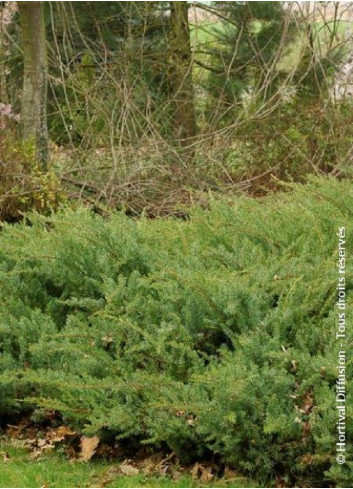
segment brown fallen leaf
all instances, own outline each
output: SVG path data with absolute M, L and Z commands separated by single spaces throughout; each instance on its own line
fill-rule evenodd
M 8 453 L 6 452 L 2 452 L 3 460 L 4 463 L 8 462 L 10 459 L 10 457 Z
M 77 435 L 77 432 L 70 429 L 69 427 L 65 426 L 61 426 L 51 431 L 47 434 L 47 436 L 52 442 L 57 443 L 58 443 L 65 440 L 65 438 L 73 437 L 73 436 Z
M 40 456 L 43 452 L 53 450 L 54 446 L 51 441 L 43 438 L 38 438 L 40 439 L 28 439 L 23 441 L 23 446 L 29 448 L 32 452 L 31 456 L 35 459 Z
M 69 427 L 65 426 L 60 426 L 54 430 L 57 436 L 64 436 L 64 437 L 68 436 L 72 436 L 77 434 L 77 432 L 70 429 Z
M 91 459 L 95 452 L 98 446 L 99 442 L 99 437 L 95 436 L 91 437 L 87 437 L 83 436 L 81 439 L 81 444 L 80 442 L 81 449 L 79 457 L 80 462 L 81 461 L 88 461 Z
M 177 481 L 182 477 L 183 473 L 181 471 L 177 470 L 173 470 L 172 475 L 172 479 L 175 481 Z
M 153 457 L 147 457 L 141 464 L 141 468 L 142 470 L 145 475 L 149 475 L 155 473 L 156 471 L 156 467 L 158 467 L 158 463 L 156 461 Z
M 22 434 L 22 433 L 29 425 L 30 424 L 26 421 L 24 420 L 19 423 L 21 424 L 15 425 L 7 424 L 6 431 L 7 436 L 11 438 L 19 438 Z
M 130 464 L 124 462 L 119 466 L 120 470 L 124 475 L 131 476 L 135 476 L 139 474 L 139 469 Z
M 185 414 L 185 410 L 177 410 L 176 412 L 176 416 L 179 417 L 184 416 Z
M 40 458 L 42 454 L 41 450 L 36 450 L 32 452 L 31 452 L 29 456 L 30 460 L 34 460 L 36 461 Z
M 201 475 L 200 477 L 201 481 L 206 482 L 207 482 L 211 481 L 214 477 L 214 475 L 212 473 L 212 469 L 208 467 L 202 467 L 201 470 Z
M 171 459 L 175 457 L 174 453 L 169 454 L 167 457 L 163 457 L 163 453 L 157 452 L 152 455 L 142 460 L 137 462 L 137 466 L 144 474 L 148 475 L 152 474 L 159 475 L 166 475 L 167 473 L 171 473 L 172 468 L 171 463 Z
M 191 415 L 188 416 L 186 421 L 189 426 L 194 426 L 197 418 L 195 416 Z
M 25 447 L 26 446 L 31 447 L 32 445 L 32 447 L 36 446 L 37 443 L 37 439 L 35 438 L 32 438 L 24 440 Z
M 196 463 L 190 471 L 190 473 L 193 479 L 199 479 L 203 482 L 207 482 L 211 481 L 214 477 L 214 475 L 212 472 L 212 468 L 210 467 L 206 467 L 199 463 Z
M 200 471 L 201 473 L 202 465 L 198 463 L 195 463 L 193 467 L 190 471 L 190 472 L 192 479 L 197 479 L 199 476 Z
M 114 340 L 113 336 L 110 334 L 105 335 L 103 338 L 102 336 L 102 341 L 104 341 L 105 343 L 109 343 L 108 344 L 113 342 Z

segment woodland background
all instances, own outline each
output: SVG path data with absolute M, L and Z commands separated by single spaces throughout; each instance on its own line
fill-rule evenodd
M 31 18 L 31 6 L 18 2 L 29 19 L 21 26 L 16 2 L 7 2 L 1 10 L 1 76 L 0 85 L 2 138 L 1 145 L 2 216 L 8 219 L 16 218 L 17 212 L 33 206 L 55 208 L 60 201 L 78 199 L 101 207 L 126 208 L 134 215 L 144 211 L 153 216 L 179 213 L 183 203 L 204 202 L 209 194 L 232 194 L 246 192 L 252 195 L 261 195 L 278 188 L 277 180 L 304 181 L 306 174 L 342 176 L 350 175 L 352 134 L 351 30 L 352 7 L 350 2 L 204 2 L 193 4 L 181 2 L 48 2 L 38 3 L 39 14 Z M 24 85 L 23 54 L 27 54 L 27 74 L 31 72 L 31 62 L 44 71 L 43 85 L 35 95 L 22 90 Z M 44 152 L 39 168 L 29 139 L 37 137 L 35 144 Z M 40 121 L 40 97 L 47 93 L 48 103 Z M 18 134 L 20 128 L 26 137 L 22 144 Z M 32 22 L 35 42 L 30 44 Z

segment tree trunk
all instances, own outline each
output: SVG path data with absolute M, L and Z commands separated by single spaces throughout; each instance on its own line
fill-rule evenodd
M 174 104 L 174 116 L 176 137 L 178 138 L 183 146 L 188 146 L 192 141 L 189 140 L 196 135 L 196 128 L 194 98 L 192 79 L 192 60 L 189 25 L 188 18 L 188 2 L 184 1 L 178 2 L 173 0 L 170 4 L 170 20 L 171 26 L 169 42 L 170 54 L 169 84 L 171 88 L 171 93 Z
M 47 74 L 48 74 L 46 49 L 45 28 L 42 2 L 22 1 L 18 3 L 21 20 L 21 26 L 23 45 L 24 75 L 22 98 L 22 113 L 23 135 L 24 140 L 30 141 L 34 144 L 35 156 L 43 171 L 47 170 L 48 149 L 47 108 Z

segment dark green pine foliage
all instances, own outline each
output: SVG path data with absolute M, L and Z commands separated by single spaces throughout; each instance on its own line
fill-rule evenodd
M 49 96 L 49 120 L 53 138 L 56 142 L 63 143 L 73 142 L 88 146 L 92 144 L 98 132 L 101 141 L 109 141 L 112 123 L 119 124 L 122 110 L 133 110 L 135 119 L 131 123 L 131 127 L 124 128 L 127 133 L 134 132 L 137 139 L 149 129 L 145 118 L 149 117 L 149 122 L 158 124 L 159 116 L 154 112 L 167 98 L 167 38 L 168 28 L 167 2 L 148 2 L 46 2 L 46 12 L 48 39 L 50 49 L 51 73 L 54 81 Z
M 222 17 L 213 29 L 214 41 L 211 45 L 209 61 L 211 70 L 208 81 L 208 88 L 213 99 L 212 107 L 217 100 L 218 116 L 225 124 L 235 117 L 243 94 L 250 90 L 256 92 L 260 90 L 258 94 L 259 101 L 263 103 L 271 97 L 281 78 L 281 74 L 277 70 L 277 62 L 285 52 L 293 38 L 294 31 L 290 22 L 286 21 L 286 14 L 281 2 L 272 1 L 260 2 L 234 2 L 214 2 L 214 8 Z
M 328 179 L 295 186 L 291 191 L 261 200 L 241 198 L 228 202 L 214 202 L 210 211 L 193 209 L 190 220 L 133 220 L 115 212 L 106 220 L 83 209 L 64 211 L 50 218 L 31 214 L 23 224 L 3 226 L 0 238 L 0 413 L 2 417 L 28 410 L 57 410 L 69 424 L 89 434 L 109 433 L 123 443 L 127 439 L 172 449 L 185 461 L 214 453 L 221 460 L 267 484 L 284 475 L 288 485 L 351 487 L 352 461 L 341 467 L 335 461 L 336 426 L 335 389 L 339 345 L 335 336 L 337 328 L 337 230 L 346 225 L 347 243 L 353 243 L 353 196 L 350 182 Z M 352 321 L 353 301 L 352 260 L 348 259 L 346 274 L 347 327 L 346 350 L 352 352 Z M 347 397 L 347 450 L 353 441 L 352 396 Z M 347 354 L 347 383 L 352 384 L 352 358 Z

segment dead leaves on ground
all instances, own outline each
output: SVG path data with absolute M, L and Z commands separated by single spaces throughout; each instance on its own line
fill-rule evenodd
M 8 453 L 6 452 L 1 452 L 0 454 L 2 458 L 4 463 L 8 462 L 9 460 L 10 462 L 10 457 Z
M 181 473 L 180 471 L 184 470 L 179 467 L 179 460 L 173 452 L 166 457 L 162 452 L 157 452 L 152 455 L 147 457 L 142 457 L 137 464 L 139 469 L 143 474 L 151 476 L 168 476 L 176 480 L 180 477 Z
M 59 445 L 65 445 L 67 454 L 70 459 L 82 462 L 88 462 L 96 453 L 100 440 L 97 436 L 90 437 L 82 436 L 80 439 L 77 432 L 72 430 L 66 426 L 61 426 L 55 429 L 46 430 L 44 437 L 38 437 L 26 439 L 23 440 L 22 446 L 31 450 L 31 458 L 36 459 L 48 452 L 52 451 Z M 77 448 L 78 444 L 77 441 L 79 438 L 79 448 Z M 71 442 L 75 441 L 75 447 Z
M 211 482 L 214 477 L 214 468 L 211 466 L 206 466 L 200 464 L 200 463 L 196 463 L 190 471 L 191 477 L 192 475 L 193 480 L 199 479 L 203 482 Z
M 116 460 L 119 450 L 118 444 L 111 445 L 102 443 L 98 436 L 82 436 L 76 431 L 65 425 L 57 427 L 47 426 L 39 426 L 27 419 L 20 422 L 16 425 L 12 425 L 8 424 L 5 430 L 5 439 L 11 440 L 11 443 L 19 448 L 25 448 L 31 451 L 30 457 L 34 460 L 38 460 L 41 457 L 57 448 L 65 452 L 70 461 L 87 462 L 96 455 L 109 460 Z
M 8 425 L 5 431 L 7 439 L 11 439 L 16 446 L 26 448 L 31 451 L 30 458 L 34 460 L 38 460 L 58 448 L 65 451 L 69 460 L 73 462 L 88 462 L 95 456 L 100 456 L 115 462 L 123 453 L 117 444 L 109 445 L 102 442 L 98 436 L 82 436 L 76 431 L 65 425 L 55 427 L 51 425 L 45 427 L 36 425 L 29 419 L 23 419 L 16 425 Z M 168 477 L 174 480 L 178 480 L 184 475 L 190 475 L 193 480 L 208 484 L 212 482 L 222 472 L 221 468 L 208 462 L 202 464 L 198 462 L 191 466 L 181 466 L 179 460 L 173 452 L 167 456 L 161 452 L 156 452 L 150 455 L 144 449 L 131 459 L 127 458 L 118 465 L 114 464 L 104 473 L 104 478 L 97 482 L 97 487 L 104 487 L 117 477 L 122 475 L 132 477 L 140 475 L 147 476 Z M 224 476 L 231 479 L 237 474 L 230 469 L 226 468 Z M 0 453 L 5 463 L 10 459 L 7 453 Z
M 54 427 L 51 419 L 45 426 L 36 424 L 29 418 L 24 418 L 15 425 L 8 424 L 4 431 L 5 431 L 4 439 L 10 440 L 13 445 L 19 448 L 24 448 L 30 450 L 32 460 L 37 460 L 44 456 L 55 449 L 60 449 L 61 452 L 65 452 L 69 461 L 87 462 L 95 456 L 103 457 L 108 460 L 116 460 L 119 453 L 119 448 L 117 443 L 111 444 L 102 443 L 98 436 L 81 436 L 81 434 L 65 425 Z
M 8 424 L 5 430 L 5 437 L 11 440 L 14 445 L 20 448 L 25 448 L 31 451 L 30 459 L 36 460 L 58 447 L 64 446 L 70 458 L 78 456 L 76 449 L 72 450 L 73 443 L 77 445 L 80 438 L 78 433 L 67 426 L 63 425 L 56 427 L 49 426 L 45 427 L 39 426 L 27 419 L 23 419 L 16 425 Z M 88 453 L 84 455 L 88 457 Z
M 149 457 L 141 459 L 143 460 L 135 462 L 135 467 L 145 475 L 163 476 L 167 476 L 175 480 L 179 480 L 183 475 L 190 474 L 193 480 L 199 480 L 203 482 L 208 483 L 212 481 L 220 469 L 214 464 L 207 463 L 203 464 L 199 463 L 195 463 L 192 467 L 181 466 L 178 458 L 177 458 L 173 452 L 166 457 L 161 453 L 157 453 Z
M 114 482 L 116 478 L 122 475 L 131 476 L 135 476 L 140 473 L 139 469 L 133 465 L 131 465 L 127 459 L 119 466 L 114 465 L 108 468 L 98 479 L 94 481 L 93 487 L 97 487 L 101 488 L 105 487 Z
M 54 428 L 48 429 L 44 432 L 42 436 L 38 436 L 42 432 L 38 432 L 34 438 L 27 438 L 23 440 L 23 446 L 30 449 L 32 453 L 30 458 L 37 459 L 46 453 L 53 451 L 56 446 L 64 443 L 68 443 L 78 436 L 76 431 L 71 430 L 68 426 L 59 426 L 58 428 Z
M 84 435 L 81 439 L 80 446 L 81 450 L 80 451 L 78 460 L 86 462 L 90 460 L 96 452 L 100 439 L 96 436 L 90 437 L 86 437 Z
M 135 476 L 139 474 L 140 473 L 139 469 L 131 464 L 130 464 L 125 461 L 125 462 L 122 463 L 119 468 L 122 474 L 129 476 Z
M 196 463 L 192 466 L 181 466 L 178 458 L 172 453 L 166 457 L 162 452 L 157 452 L 150 456 L 133 459 L 125 459 L 120 465 L 109 467 L 102 477 L 96 483 L 96 487 L 105 487 L 109 484 L 113 483 L 116 478 L 122 475 L 130 477 L 139 475 L 151 477 L 168 477 L 175 481 L 179 480 L 183 475 L 191 475 L 192 479 L 207 484 L 211 483 L 218 474 L 221 469 L 213 464 L 206 464 Z M 235 477 L 237 473 L 226 467 L 224 474 L 231 478 Z

